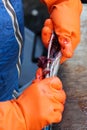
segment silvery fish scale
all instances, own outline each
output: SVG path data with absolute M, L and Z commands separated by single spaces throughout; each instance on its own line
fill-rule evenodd
M 48 77 L 57 76 L 59 68 L 61 55 L 60 46 L 56 35 L 53 33 L 50 40 L 49 44 L 48 51 L 47 59 L 50 59 L 52 61 L 47 63 L 47 68 L 45 68 L 51 72 L 45 76 Z

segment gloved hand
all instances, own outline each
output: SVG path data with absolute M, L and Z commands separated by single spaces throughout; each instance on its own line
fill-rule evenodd
M 62 84 L 59 78 L 55 77 L 51 78 L 47 78 L 40 81 L 41 80 L 37 80 L 28 87 L 18 99 L 17 102 L 22 110 L 25 118 L 26 128 L 30 130 L 40 130 L 45 126 L 55 122 L 60 122 L 62 118 L 62 113 L 64 109 L 64 107 L 66 96 L 64 90 L 62 88 Z
M 66 95 L 62 87 L 62 84 L 59 78 L 56 77 L 43 79 L 43 75 L 42 68 L 39 68 L 36 72 L 36 78 L 30 86 L 25 89 L 23 93 L 20 95 L 18 99 L 14 99 L 9 101 L 4 102 L 0 102 L 0 130 L 20 130 L 40 130 L 47 125 L 51 124 L 52 123 L 60 122 L 62 118 L 62 114 L 64 109 L 65 99 L 66 101 Z
M 47 5 L 50 15 L 50 19 L 46 20 L 44 26 L 42 30 L 42 40 L 45 46 L 48 47 L 49 41 L 50 38 L 53 31 L 57 34 L 59 42 L 61 46 L 62 58 L 61 57 L 60 63 L 62 63 L 68 58 L 72 57 L 74 49 L 75 49 L 78 44 L 80 40 L 80 16 L 82 8 L 82 5 L 80 0 L 73 0 L 75 1 L 71 0 L 41 0 Z
M 10 101 L 2 102 L 0 102 L 0 130 L 40 130 L 45 126 L 50 124 L 54 122 L 60 122 L 62 118 L 62 113 L 64 109 L 64 105 L 66 97 L 64 90 L 62 88 L 62 84 L 60 80 L 56 77 L 52 78 L 47 78 L 43 80 L 39 77 L 38 76 L 40 76 L 42 72 L 41 73 L 41 69 L 39 74 L 37 71 L 37 77 L 38 79 L 33 83 L 25 90 L 24 91 L 18 99 L 14 99 Z

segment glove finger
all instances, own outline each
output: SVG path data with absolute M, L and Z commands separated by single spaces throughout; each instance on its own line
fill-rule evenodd
M 54 103 L 53 107 L 54 105 L 54 109 L 53 109 L 56 113 L 56 111 L 60 111 L 62 113 L 64 110 L 64 105 L 58 101 L 56 102 L 58 103 Z
M 53 89 L 58 90 L 62 89 L 62 83 L 58 77 L 49 77 L 51 78 L 46 78 L 41 81 L 40 84 L 43 85 L 43 83 L 45 87 L 46 85 L 46 89 L 48 85 L 48 88 L 55 88 Z
M 53 96 L 51 97 L 53 101 L 57 103 L 58 102 L 63 103 L 61 104 L 65 104 L 66 99 L 66 95 L 64 91 L 65 90 L 59 90 L 55 91 L 54 89 L 51 89 L 52 93 Z
M 44 24 L 44 26 L 42 30 L 41 37 L 42 37 L 42 41 L 45 47 L 48 48 L 50 38 L 52 34 L 53 29 L 53 25 L 51 19 L 47 19 Z
M 59 123 L 62 119 L 62 115 L 60 111 L 52 111 L 51 114 L 50 113 L 47 120 L 48 122 L 48 124 L 57 123 Z
M 51 87 L 56 90 L 58 90 L 62 89 L 62 84 L 61 80 L 57 77 L 52 77 L 50 83 L 50 87 Z
M 36 72 L 36 79 L 41 80 L 43 79 L 43 72 L 42 68 L 38 68 Z
M 57 111 L 56 110 L 54 117 L 53 123 L 58 123 L 62 120 L 62 116 L 61 112 Z
M 44 26 L 42 30 L 42 34 L 41 38 L 42 36 L 42 41 L 45 47 L 48 48 L 50 38 L 52 34 L 52 30 L 46 26 L 45 27 Z
M 31 82 L 34 83 L 38 82 L 43 79 L 43 75 L 42 68 L 38 68 L 36 71 L 35 79 Z
M 53 29 L 53 24 L 51 19 L 49 18 L 50 19 L 46 19 L 44 23 L 44 26 L 46 26 L 50 28 L 52 31 Z

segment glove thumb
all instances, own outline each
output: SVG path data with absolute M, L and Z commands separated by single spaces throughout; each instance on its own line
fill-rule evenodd
M 43 79 L 43 72 L 42 68 L 38 68 L 36 72 L 35 79 L 31 82 L 34 83 L 35 83 Z

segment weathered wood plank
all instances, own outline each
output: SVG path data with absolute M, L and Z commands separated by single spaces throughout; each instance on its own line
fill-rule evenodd
M 65 110 L 63 115 L 63 119 L 61 123 L 60 124 L 56 124 L 53 126 L 53 130 L 87 130 L 87 5 L 83 5 L 83 11 L 81 17 L 81 42 L 77 49 L 76 50 L 74 55 L 73 58 L 67 61 L 62 65 L 60 66 L 59 75 L 63 83 L 64 89 L 66 91 L 67 97 L 67 101 L 65 106 Z

